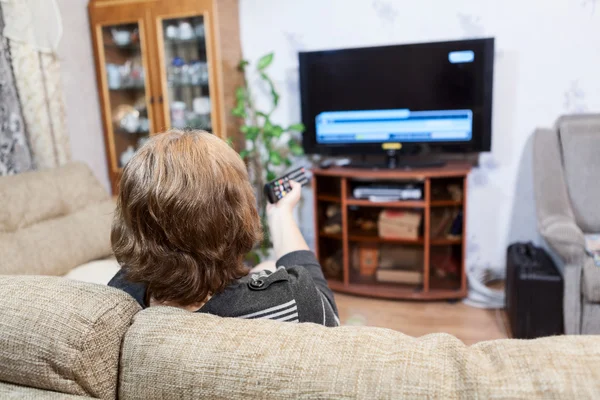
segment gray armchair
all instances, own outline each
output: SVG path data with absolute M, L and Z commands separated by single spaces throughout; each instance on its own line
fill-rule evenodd
M 600 233 L 600 115 L 561 116 L 554 129 L 538 129 L 535 133 L 533 151 L 535 197 L 539 229 L 542 236 L 556 254 L 564 263 L 563 273 L 565 285 L 563 304 L 564 308 L 565 330 L 566 334 L 600 334 L 600 269 L 586 252 L 584 234 L 591 233 Z

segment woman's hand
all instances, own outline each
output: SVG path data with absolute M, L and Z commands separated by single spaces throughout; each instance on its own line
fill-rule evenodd
M 283 211 L 291 213 L 294 208 L 299 201 L 301 197 L 301 189 L 302 185 L 294 181 L 289 181 L 292 190 L 276 203 L 274 204 L 267 204 L 267 215 L 274 213 L 278 213 Z
M 277 258 L 278 258 L 290 252 L 300 250 L 310 250 L 300 231 L 293 217 L 293 209 L 299 201 L 301 196 L 301 184 L 294 181 L 290 181 L 291 191 L 275 204 L 267 204 L 267 214 L 271 237 Z

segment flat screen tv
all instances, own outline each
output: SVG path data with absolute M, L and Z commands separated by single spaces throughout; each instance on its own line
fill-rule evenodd
M 304 150 L 310 154 L 346 155 L 381 153 L 388 149 L 403 149 L 413 154 L 423 150 L 460 153 L 489 151 L 491 146 L 492 97 L 494 53 L 494 38 L 308 52 L 299 53 L 302 120 L 306 128 L 303 138 Z

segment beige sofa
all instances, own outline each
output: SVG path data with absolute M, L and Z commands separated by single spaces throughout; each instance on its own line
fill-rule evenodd
M 78 279 L 105 283 L 118 271 L 118 265 L 114 259 L 110 259 L 112 252 L 110 244 L 110 228 L 114 207 L 114 202 L 86 165 L 82 163 L 72 163 L 59 168 L 32 172 L 0 178 L 0 274 L 66 275 Z
M 6 192 L 5 178 L 0 178 L 0 195 L 17 202 L 9 213 L 4 202 L 0 217 L 0 264 L 5 275 L 0 275 L 0 398 L 64 399 L 92 397 L 106 399 L 214 399 L 365 398 L 418 398 L 591 399 L 600 397 L 600 338 L 589 336 L 557 337 L 529 341 L 507 340 L 487 342 L 468 347 L 448 334 L 437 334 L 414 338 L 386 329 L 359 327 L 326 328 L 312 324 L 295 324 L 261 320 L 227 319 L 164 307 L 155 307 L 142 311 L 136 302 L 124 292 L 102 285 L 49 276 L 25 276 L 21 274 L 63 274 L 70 268 L 105 254 L 91 238 L 89 230 L 98 230 L 96 239 L 106 246 L 108 230 L 101 218 L 90 218 L 92 210 L 109 199 L 98 191 L 97 199 L 78 202 L 66 199 L 59 194 L 72 193 L 71 199 L 83 198 L 95 191 L 63 186 L 44 201 L 32 199 L 39 194 L 37 173 L 9 179 L 30 194 L 19 197 L 19 191 Z M 68 182 L 84 185 L 70 174 L 82 174 L 82 180 L 93 180 L 90 173 L 56 171 L 69 177 Z M 82 218 L 87 229 L 82 229 L 79 222 L 52 224 L 55 218 Z M 6 252 L 19 261 L 6 261 Z M 46 242 L 37 243 L 48 235 L 54 236 Z M 36 185 L 17 181 L 33 179 Z M 44 203 L 58 201 L 61 206 Z M 37 206 L 28 211 L 26 204 Z M 106 217 L 103 211 L 95 215 Z

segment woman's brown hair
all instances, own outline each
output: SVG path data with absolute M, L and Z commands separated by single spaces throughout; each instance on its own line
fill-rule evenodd
M 172 130 L 155 137 L 139 149 L 123 170 L 111 236 L 112 247 L 118 261 L 125 269 L 127 280 L 146 284 L 150 295 L 159 302 L 169 301 L 184 306 L 203 301 L 210 295 L 221 291 L 230 283 L 248 273 L 242 262 L 243 258 L 261 238 L 261 231 L 254 193 L 249 181 L 245 165 L 237 153 L 218 137 L 202 131 L 182 131 Z

